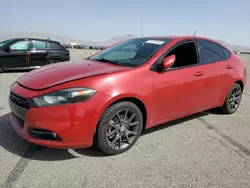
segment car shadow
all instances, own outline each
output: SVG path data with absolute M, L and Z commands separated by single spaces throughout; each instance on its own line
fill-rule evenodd
M 175 120 L 162 124 L 155 126 L 151 128 L 147 129 L 143 132 L 141 136 L 149 134 L 153 132 L 159 131 L 163 129 L 171 127 L 181 123 L 190 121 L 194 119 L 208 115 L 210 113 L 204 113 L 203 112 L 195 114 L 185 117 Z
M 66 149 L 60 149 L 48 148 L 32 144 L 26 141 L 19 136 L 12 127 L 9 118 L 9 113 L 0 117 L 0 146 L 6 150 L 18 156 L 34 160 L 45 161 L 54 161 L 67 160 L 77 158 L 82 156 L 97 157 L 109 157 L 102 152 L 94 145 L 92 147 L 84 149 L 77 149 L 71 150 L 73 153 Z M 205 116 L 212 113 L 209 112 L 205 113 L 202 112 L 176 120 L 156 126 L 148 129 L 143 132 L 141 136 L 149 134 L 184 122 L 190 121 L 199 117 Z
M 162 130 L 163 129 L 168 128 L 181 123 L 190 121 L 197 118 L 205 116 L 211 114 L 209 110 L 208 112 L 203 112 L 195 114 L 182 118 L 162 124 L 158 125 L 148 129 L 144 130 L 141 135 L 142 136 L 158 131 Z M 82 155 L 93 157 L 104 157 L 108 156 L 98 150 L 95 145 L 93 147 L 85 149 L 75 149 L 74 151 Z
M 26 158 L 34 160 L 45 161 L 55 161 L 66 160 L 75 158 L 77 157 L 73 155 L 68 152 L 68 150 L 60 149 L 52 149 L 39 146 L 30 143 L 21 138 L 15 131 L 11 125 L 10 121 L 9 120 L 9 113 L 0 117 L 0 146 L 6 150 L 20 157 Z

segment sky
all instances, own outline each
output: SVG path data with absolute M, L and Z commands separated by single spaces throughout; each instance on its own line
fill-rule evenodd
M 48 33 L 70 37 L 81 40 L 88 41 L 104 41 L 109 39 L 114 36 L 122 36 L 126 34 L 141 35 L 142 19 L 143 17 L 143 36 L 188 35 L 192 35 L 197 30 L 196 35 L 201 36 L 209 37 L 222 40 L 231 44 L 236 44 L 250 46 L 250 0 L 210 0 L 206 1 L 198 0 L 123 0 L 46 0 L 39 1 L 29 0 L 0 0 L 0 13 L 1 11 L 0 31 L 31 32 Z

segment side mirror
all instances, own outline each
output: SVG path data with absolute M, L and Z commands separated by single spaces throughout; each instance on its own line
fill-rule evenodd
M 172 56 L 165 57 L 162 62 L 162 70 L 165 71 L 171 67 L 175 62 L 176 60 L 176 56 L 174 55 L 170 55 Z
M 11 52 L 10 47 L 6 47 L 5 49 L 4 47 L 4 51 L 8 52 L 9 54 L 10 50 Z

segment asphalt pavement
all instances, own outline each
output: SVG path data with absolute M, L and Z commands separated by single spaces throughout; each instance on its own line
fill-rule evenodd
M 17 135 L 11 126 L 9 120 L 9 109 L 7 100 L 10 86 L 18 77 L 27 72 L 9 72 L 0 74 L 0 186 L 4 188 L 12 187 L 21 188 L 48 188 L 89 187 L 93 188 L 97 187 L 118 188 L 138 188 L 143 187 L 152 188 L 169 187 L 188 188 L 186 187 L 198 188 L 205 187 L 246 188 L 250 188 L 250 118 L 249 114 L 250 106 L 250 86 L 248 84 L 244 92 L 241 105 L 238 111 L 232 115 L 224 115 L 214 110 L 197 114 L 147 130 L 140 138 L 134 147 L 128 151 L 120 155 L 108 157 L 104 155 L 95 148 L 71 150 L 50 149 L 34 145 L 25 141 Z M 91 51 L 80 50 L 76 50 L 72 52 L 74 59 L 82 59 Z M 250 56 L 243 55 L 247 60 L 250 68 Z

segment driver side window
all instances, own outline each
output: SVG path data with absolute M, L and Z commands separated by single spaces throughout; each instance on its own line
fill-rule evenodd
M 10 50 L 28 50 L 30 42 L 28 41 L 19 41 L 15 43 L 11 45 L 10 46 Z
M 186 67 L 194 65 L 198 63 L 197 61 L 197 57 L 196 48 L 195 42 L 186 42 L 184 43 L 179 45 L 173 49 L 168 53 L 166 57 L 173 55 L 177 56 L 176 57 L 176 60 L 174 64 L 170 69 L 174 68 L 179 68 Z

